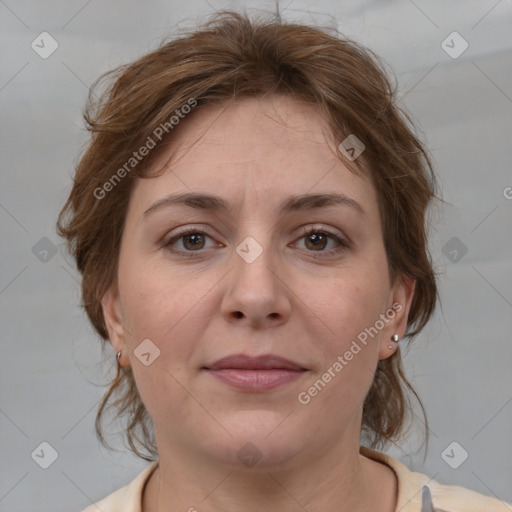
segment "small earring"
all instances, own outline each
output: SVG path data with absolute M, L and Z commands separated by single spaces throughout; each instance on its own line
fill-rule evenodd
M 116 356 L 116 360 L 119 367 L 121 367 L 120 360 L 121 355 L 121 351 L 119 351 Z
M 399 338 L 398 334 L 395 334 L 391 336 L 391 341 L 395 342 L 393 343 L 398 343 L 399 339 Z M 392 344 L 388 345 L 388 349 L 394 349 L 396 345 L 390 345 Z

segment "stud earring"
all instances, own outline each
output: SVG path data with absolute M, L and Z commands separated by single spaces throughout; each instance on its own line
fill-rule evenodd
M 391 339 L 394 343 L 398 343 L 399 339 L 399 338 L 398 334 L 393 334 L 395 335 L 391 336 Z M 389 346 L 388 344 L 388 349 L 392 349 L 396 346 L 391 344 Z
M 116 360 L 119 367 L 121 367 L 120 360 L 121 355 L 121 351 L 119 351 L 116 356 Z

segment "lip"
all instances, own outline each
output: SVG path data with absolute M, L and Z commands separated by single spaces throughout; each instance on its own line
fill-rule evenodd
M 208 371 L 211 375 L 228 385 L 246 391 L 259 392 L 271 390 L 298 379 L 303 376 L 307 370 L 296 363 L 290 360 L 272 354 L 253 357 L 242 354 L 237 354 L 222 358 L 210 365 L 203 368 Z
M 255 357 L 244 354 L 234 354 L 220 359 L 206 367 L 206 369 L 213 370 L 235 369 L 250 370 L 272 370 L 277 369 L 295 371 L 306 370 L 295 362 L 273 354 L 263 355 Z

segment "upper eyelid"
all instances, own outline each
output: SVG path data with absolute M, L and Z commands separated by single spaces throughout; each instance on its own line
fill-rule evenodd
M 301 235 L 303 234 L 307 234 L 311 231 L 323 231 L 331 235 L 338 236 L 341 238 L 348 238 L 344 233 L 334 228 L 325 227 L 318 223 L 315 223 L 302 226 L 293 231 L 299 230 Z M 178 236 L 182 236 L 189 233 L 194 233 L 196 232 L 203 233 L 214 238 L 217 235 L 210 233 L 208 229 L 203 227 L 184 226 L 176 228 L 180 231 L 166 238 L 170 239 Z
M 298 238 L 293 241 L 295 241 L 300 239 L 312 232 L 322 232 L 334 239 L 338 238 L 339 240 L 347 245 L 351 245 L 351 240 L 344 234 L 332 231 L 332 228 L 327 228 L 317 224 L 311 224 L 298 228 L 300 231 Z M 176 242 L 181 238 L 189 234 L 200 233 L 205 235 L 213 239 L 217 238 L 203 227 L 184 227 L 182 231 L 176 233 L 171 236 L 165 237 L 164 241 L 164 245 L 168 245 L 172 242 Z

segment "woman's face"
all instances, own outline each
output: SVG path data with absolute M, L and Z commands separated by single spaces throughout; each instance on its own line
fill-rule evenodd
M 164 173 L 156 178 L 137 180 L 132 192 L 121 245 L 117 286 L 112 287 L 102 301 L 112 344 L 116 351 L 122 350 L 121 365 L 131 365 L 140 395 L 153 421 L 159 452 L 185 453 L 231 465 L 261 457 L 257 467 L 295 464 L 359 441 L 363 402 L 372 382 L 378 359 L 392 356 L 390 337 L 397 332 L 402 338 L 414 287 L 411 281 L 391 287 L 376 195 L 371 179 L 353 174 L 329 148 L 342 141 L 329 142 L 327 126 L 315 109 L 287 97 L 275 96 L 267 100 L 245 99 L 227 107 L 200 109 L 176 128 L 172 161 L 168 150 L 159 155 L 155 166 L 168 165 Z M 248 370 L 235 361 L 216 371 L 215 362 L 230 355 L 274 355 L 294 362 L 300 370 L 292 371 L 284 369 Z M 183 201 L 174 198 L 184 195 L 213 197 Z

